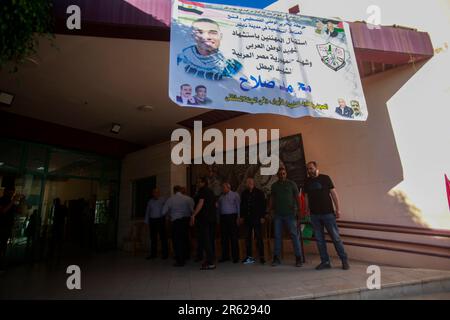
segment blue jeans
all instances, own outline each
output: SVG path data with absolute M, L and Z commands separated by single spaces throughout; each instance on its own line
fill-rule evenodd
M 302 257 L 298 231 L 297 227 L 296 218 L 295 216 L 284 216 L 274 215 L 274 239 L 275 237 L 274 254 L 275 256 L 280 257 L 281 251 L 282 236 L 282 232 L 283 224 L 287 226 L 290 235 L 293 243 L 294 251 L 296 257 Z
M 327 245 L 325 240 L 324 229 L 325 228 L 330 236 L 334 244 L 334 246 L 341 260 L 347 260 L 347 255 L 344 248 L 343 243 L 340 237 L 339 232 L 334 213 L 327 214 L 311 214 L 311 222 L 313 227 L 318 249 L 320 254 L 321 262 L 324 263 L 329 262 L 330 260 L 327 250 Z

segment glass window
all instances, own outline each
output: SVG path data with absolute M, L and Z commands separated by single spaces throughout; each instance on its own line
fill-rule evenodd
M 119 180 L 120 178 L 120 164 L 118 160 L 114 159 L 104 159 L 104 172 L 103 170 L 104 175 L 103 178 L 107 180 Z
M 30 144 L 28 147 L 26 168 L 30 171 L 44 173 L 46 164 L 47 152 L 48 149 L 46 147 L 38 145 L 34 145 Z
M 52 175 L 65 176 L 71 176 L 100 178 L 102 173 L 102 162 L 100 158 L 93 156 L 75 153 L 67 151 L 61 150 L 53 150 L 51 153 L 49 166 L 48 173 Z
M 7 250 L 7 260 L 13 262 L 18 262 L 34 258 L 37 253 L 36 246 L 40 233 L 41 222 L 40 207 L 40 199 L 42 184 L 41 177 L 30 175 L 9 176 L 0 173 L 0 180 L 8 179 L 8 184 L 15 186 L 16 194 L 21 196 L 19 203 L 14 211 L 14 216 L 13 223 L 8 231 L 10 235 Z
M 21 163 L 22 155 L 22 143 L 12 141 L 4 140 L 0 140 L 0 169 L 19 169 Z

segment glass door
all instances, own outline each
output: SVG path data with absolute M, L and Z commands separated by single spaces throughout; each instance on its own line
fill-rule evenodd
M 5 187 L 14 186 L 16 195 L 20 195 L 20 201 L 14 210 L 14 222 L 9 231 L 9 238 L 7 246 L 6 257 L 9 262 L 14 263 L 37 258 L 41 227 L 40 210 L 40 204 L 42 185 L 42 178 L 31 174 L 27 174 L 19 176 L 6 172 L 0 172 L 0 178 L 2 181 L 2 187 L 0 192 L 0 196 L 3 196 Z

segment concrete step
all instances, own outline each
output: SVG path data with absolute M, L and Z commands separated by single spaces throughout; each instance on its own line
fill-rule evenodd
M 351 289 L 344 291 L 328 292 L 312 297 L 312 299 L 327 300 L 381 300 L 402 300 L 406 299 L 419 300 L 450 300 L 450 277 L 437 277 L 420 280 L 409 280 L 396 283 L 390 283 L 382 285 L 380 289 L 376 289 L 370 290 L 366 288 Z
M 433 293 L 420 295 L 412 296 L 405 297 L 400 300 L 450 300 L 450 292 L 441 292 L 439 293 Z

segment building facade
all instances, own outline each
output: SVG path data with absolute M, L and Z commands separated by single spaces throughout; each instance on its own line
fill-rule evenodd
M 343 238 L 353 259 L 393 265 L 450 269 L 450 215 L 445 186 L 444 174 L 450 175 L 449 81 L 446 73 L 450 65 L 447 30 L 449 26 L 448 5 L 445 1 L 435 1 L 425 8 L 412 6 L 408 1 L 383 1 L 381 7 L 381 28 L 371 28 L 357 21 L 368 20 L 368 1 L 355 1 L 345 6 L 317 1 L 277 1 L 266 9 L 286 12 L 295 5 L 299 5 L 300 14 L 329 17 L 339 17 L 350 22 L 356 55 L 370 117 L 364 122 L 350 122 L 308 118 L 293 119 L 280 116 L 181 108 L 170 102 L 167 96 L 169 43 L 170 1 L 118 1 L 111 4 L 115 9 L 105 10 L 104 1 L 56 1 L 57 33 L 56 42 L 59 52 L 55 51 L 47 43 L 42 44 L 34 63 L 24 66 L 17 75 L 1 75 L 0 89 L 15 93 L 17 97 L 13 106 L 2 111 L 3 118 L 15 116 L 18 126 L 1 128 L 5 146 L 2 155 L 12 155 L 10 141 L 18 141 L 30 150 L 37 142 L 45 145 L 44 175 L 37 174 L 40 198 L 37 205 L 41 217 L 46 217 L 46 181 L 51 181 L 54 147 L 93 153 L 104 161 L 98 172 L 83 177 L 100 187 L 109 173 L 108 161 L 113 161 L 116 174 L 120 163 L 120 178 L 108 178 L 106 182 L 120 189 L 116 213 L 114 238 L 119 249 L 135 250 L 135 236 L 142 228 L 143 214 L 137 196 L 140 186 L 159 186 L 164 195 L 169 195 L 174 185 L 190 185 L 188 165 L 174 165 L 171 161 L 171 132 L 178 127 L 191 128 L 193 120 L 202 120 L 205 128 L 230 129 L 280 129 L 281 138 L 301 134 L 305 161 L 317 160 L 321 172 L 329 174 L 333 179 L 341 199 L 342 217 L 339 223 Z M 70 4 L 79 4 L 83 14 L 81 30 L 67 30 L 65 8 Z M 48 134 L 26 133 L 16 128 L 24 127 L 25 121 L 31 121 L 30 127 L 39 129 L 36 120 L 59 124 L 71 130 L 44 125 Z M 120 123 L 123 127 L 119 135 L 109 132 L 111 123 Z M 62 171 L 59 177 L 79 179 L 81 175 Z M 28 166 L 12 166 L 12 171 L 28 174 Z M 75 136 L 71 139 L 57 139 L 60 131 Z M 309 244 L 306 251 L 314 254 L 316 246 Z M 409 14 L 401 15 L 398 11 L 406 6 Z M 146 246 L 145 236 L 141 235 L 142 246 Z M 19 163 L 27 163 L 29 158 L 25 156 Z M 16 78 L 24 81 L 18 85 Z

